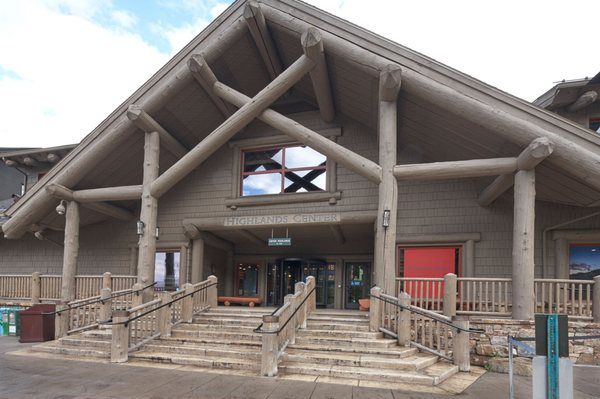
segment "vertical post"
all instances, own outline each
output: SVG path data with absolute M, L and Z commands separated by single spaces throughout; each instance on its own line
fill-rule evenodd
M 307 314 L 308 298 L 304 303 L 299 311 L 298 310 L 297 317 L 299 321 L 297 326 L 300 328 L 305 329 L 307 324 Z M 307 292 L 306 290 L 306 286 L 304 282 L 297 282 L 295 285 L 295 294 L 300 293 L 302 294 L 298 297 L 300 302 L 302 302 L 306 296 Z
M 555 251 L 555 279 L 569 279 L 569 248 L 567 240 L 564 238 L 559 238 L 554 241 Z
M 534 315 L 534 273 L 535 269 L 534 260 L 535 201 L 535 169 L 530 170 L 520 170 L 515 175 L 514 194 L 514 210 L 512 264 L 512 318 L 520 320 L 532 319 Z
M 180 261 L 179 284 L 180 289 L 184 284 L 188 282 L 187 280 L 188 272 L 188 248 L 185 244 L 180 247 Z
M 112 334 L 111 345 L 111 362 L 118 363 L 127 362 L 128 358 L 129 340 L 129 324 L 121 324 L 129 321 L 129 312 L 125 310 L 114 311 L 113 318 Z
M 204 240 L 200 238 L 192 240 L 192 251 L 191 274 L 191 283 L 197 283 L 202 281 L 204 273 L 204 251 L 205 249 Z
M 132 286 L 132 290 L 135 292 L 132 295 L 132 307 L 140 306 L 143 302 L 143 292 L 140 290 L 145 286 L 141 283 L 137 283 Z
M 208 303 L 209 307 L 214 308 L 218 307 L 218 284 L 217 286 L 218 281 L 217 277 L 213 275 L 212 275 L 208 277 L 209 285 L 212 285 L 207 289 L 208 291 Z
M 172 325 L 171 314 L 171 305 L 167 306 L 164 306 L 158 310 L 158 318 L 160 337 L 166 337 L 171 336 L 171 329 Z M 164 305 L 170 302 L 171 298 L 171 294 L 168 292 L 162 292 L 160 295 L 161 301 L 161 305 Z
M 475 240 L 467 240 L 465 243 L 465 265 L 464 276 L 469 277 L 475 277 Z
M 456 308 L 457 286 L 457 278 L 456 274 L 449 273 L 444 276 L 444 292 L 443 315 L 451 317 L 456 315 Z
M 234 256 L 234 252 L 229 250 L 226 253 L 225 271 L 224 278 L 224 292 L 228 295 L 235 295 L 234 290 L 235 269 Z
M 70 312 L 67 301 L 63 301 L 61 300 L 56 307 L 57 312 L 55 318 L 55 339 L 57 339 L 66 336 L 69 329 L 70 316 Z
M 61 300 L 69 302 L 75 299 L 75 278 L 77 270 L 77 264 L 79 245 L 79 203 L 72 201 L 68 201 L 66 209 L 65 220 L 64 246 L 61 291 Z
M 408 307 L 410 304 L 410 296 L 404 291 L 399 293 L 398 298 L 398 304 L 401 306 L 398 313 L 397 333 L 397 337 L 398 345 L 408 347 L 410 346 L 411 338 L 410 314 L 410 310 L 405 310 L 401 307 Z
M 397 98 L 401 83 L 401 71 L 399 67 L 394 65 L 389 65 L 380 73 L 379 93 L 379 163 L 382 169 L 382 179 L 379 185 L 378 210 L 375 230 L 374 259 L 374 280 L 377 285 L 384 288 L 384 292 L 393 293 L 395 288 L 396 266 L 395 262 L 396 248 L 396 225 L 398 201 L 398 183 L 393 174 L 393 168 L 397 162 Z
M 32 274 L 31 285 L 31 300 L 32 304 L 35 304 L 40 303 L 41 291 L 41 275 L 39 272 L 35 272 Z
M 277 375 L 278 336 L 277 332 L 279 328 L 279 316 L 264 315 L 263 318 L 263 323 L 261 367 L 261 375 L 272 377 Z
M 142 233 L 139 238 L 138 273 L 138 282 L 146 286 L 154 282 L 156 242 L 155 232 L 157 225 L 158 200 L 151 195 L 150 190 L 152 182 L 158 177 L 159 169 L 159 162 L 160 142 L 158 132 L 145 133 L 143 172 L 143 191 L 141 201 L 140 221 L 144 224 Z M 143 301 L 147 302 L 153 299 L 153 289 L 147 289 L 143 294 Z
M 105 272 L 103 275 L 102 284 L 102 288 L 107 288 L 112 289 L 112 276 L 110 272 Z
M 101 300 L 101 304 L 100 308 L 98 322 L 104 322 L 112 319 L 112 303 L 111 296 L 112 290 L 109 288 L 102 288 L 100 294 Z
M 193 318 L 193 295 L 190 295 L 194 290 L 193 284 L 188 283 L 184 285 L 185 293 L 184 295 L 189 295 L 185 297 L 182 301 L 182 311 L 181 309 L 182 317 L 182 322 L 191 323 Z
M 592 310 L 593 316 L 593 322 L 596 323 L 600 323 L 600 276 L 594 276 L 593 295 Z
M 454 365 L 458 366 L 459 371 L 470 371 L 470 352 L 469 333 L 465 331 L 457 331 L 453 336 L 453 349 Z M 467 316 L 453 316 L 453 325 L 469 330 L 469 321 Z
M 369 328 L 371 332 L 379 332 L 379 328 L 381 327 L 381 312 L 383 311 L 383 307 L 379 297 L 382 291 L 383 290 L 379 287 L 376 286 L 371 288 L 370 293 L 370 301 L 369 314 L 370 326 Z
M 287 326 L 285 327 L 284 331 L 288 331 L 290 332 L 288 337 L 290 345 L 295 343 L 296 320 L 295 314 L 294 316 L 291 316 L 291 320 L 289 321 Z M 289 294 L 284 297 L 284 304 L 289 303 L 290 309 L 290 314 L 293 313 L 297 305 L 296 301 L 294 299 L 294 294 Z

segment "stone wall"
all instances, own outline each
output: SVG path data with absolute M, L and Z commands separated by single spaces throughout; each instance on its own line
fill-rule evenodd
M 471 318 L 471 327 L 484 330 L 484 333 L 476 334 L 471 334 L 471 364 L 483 366 L 490 370 L 498 372 L 508 372 L 508 334 L 518 338 L 535 336 L 535 326 L 533 321 L 523 321 L 507 319 L 493 319 Z M 580 364 L 591 364 L 600 365 L 600 339 L 592 339 L 588 340 L 569 340 L 569 355 L 574 362 Z M 569 321 L 569 336 L 600 336 L 600 323 L 595 323 L 580 321 Z M 515 373 L 519 375 L 531 375 L 531 363 L 520 350 L 514 350 L 515 360 Z M 535 341 L 524 342 L 530 346 L 535 347 Z

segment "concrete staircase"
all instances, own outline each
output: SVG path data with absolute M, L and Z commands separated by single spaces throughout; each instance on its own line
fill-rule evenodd
M 458 371 L 456 367 L 429 354 L 421 353 L 415 348 L 398 347 L 395 340 L 383 338 L 382 333 L 369 332 L 368 313 L 355 311 L 318 310 L 309 317 L 306 330 L 298 330 L 295 343 L 288 346 L 279 365 L 279 375 L 297 374 L 377 381 L 404 382 L 428 385 L 437 385 Z M 157 339 L 144 346 L 141 350 L 130 353 L 129 358 L 132 362 L 145 361 L 186 365 L 216 369 L 233 369 L 254 371 L 259 375 L 261 358 L 261 335 L 252 331 L 262 322 L 262 316 L 270 313 L 273 309 L 238 307 L 218 307 L 195 317 L 192 324 L 183 323 L 173 327 L 171 336 Z M 55 341 L 34 346 L 33 350 L 80 357 L 85 356 L 110 358 L 110 329 L 88 331 Z

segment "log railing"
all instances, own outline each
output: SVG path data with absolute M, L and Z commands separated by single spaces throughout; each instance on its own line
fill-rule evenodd
M 396 294 L 402 291 L 408 293 L 411 298 L 411 305 L 435 311 L 442 311 L 443 307 L 443 278 L 397 278 L 397 287 Z
M 535 313 L 555 313 L 568 314 L 571 318 L 589 319 L 593 317 L 592 308 L 594 285 L 594 280 L 572 280 L 536 279 L 534 283 L 535 302 Z
M 370 314 L 370 331 L 383 333 L 397 339 L 399 345 L 407 347 L 412 346 L 431 353 L 453 362 L 462 371 L 470 371 L 470 355 L 469 334 L 482 332 L 470 328 L 467 316 L 457 316 L 449 317 L 430 310 L 411 305 L 411 298 L 406 292 L 402 292 L 397 296 L 393 296 L 383 293 L 380 287 L 373 287 L 371 291 Z
M 57 275 L 40 275 L 40 296 L 39 301 L 50 301 L 59 300 L 61 295 L 61 276 Z M 32 302 L 36 302 L 36 298 L 32 297 Z
M 159 298 L 136 306 L 128 310 L 112 311 L 112 321 L 106 324 L 112 325 L 111 362 L 126 362 L 128 358 L 128 353 L 138 349 L 148 342 L 160 336 L 169 336 L 173 325 L 183 322 L 190 323 L 194 315 L 213 307 L 217 307 L 217 280 L 216 276 L 210 276 L 207 280 L 194 284 L 186 284 L 182 290 L 172 292 L 162 292 L 158 294 Z
M 305 282 L 296 282 L 294 294 L 285 295 L 284 304 L 277 309 L 270 315 L 263 316 L 263 323 L 253 331 L 262 335 L 261 375 L 272 377 L 277 375 L 278 371 L 278 362 L 288 344 L 293 344 L 295 341 L 296 329 L 305 328 L 308 316 L 316 307 L 315 284 L 315 280 L 313 276 L 309 276 Z
M 31 297 L 31 275 L 20 275 L 13 274 L 9 275 L 0 275 L 0 297 L 8 299 L 27 299 Z
M 511 287 L 512 279 L 508 278 L 466 278 L 462 277 L 457 279 L 458 288 L 457 307 L 457 314 L 491 315 L 502 316 L 510 316 L 511 302 Z

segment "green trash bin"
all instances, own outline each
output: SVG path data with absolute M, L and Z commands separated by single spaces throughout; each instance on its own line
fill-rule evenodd
M 0 336 L 7 336 L 8 334 L 8 318 L 7 309 L 5 308 L 0 308 Z
M 5 336 L 18 336 L 20 333 L 20 319 L 19 312 L 24 308 L 18 307 L 7 307 L 3 308 L 0 308 L 0 319 L 1 317 L 0 328 L 1 332 L 0 335 Z

